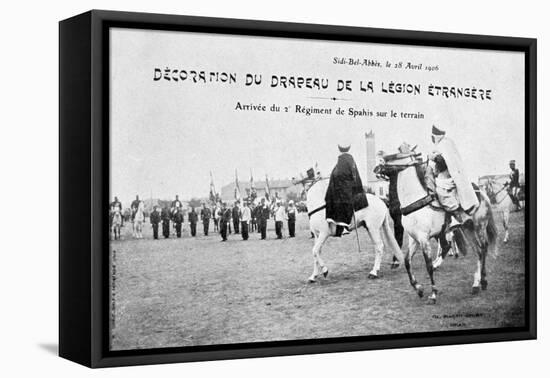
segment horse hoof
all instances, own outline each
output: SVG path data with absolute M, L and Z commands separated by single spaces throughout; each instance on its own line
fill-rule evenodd
M 315 277 L 313 276 L 312 276 L 308 278 L 308 283 L 315 283 L 316 281 Z
M 472 294 L 475 295 L 479 294 L 480 292 L 480 288 L 479 286 L 476 286 L 472 287 Z
M 482 280 L 481 283 L 481 288 L 483 291 L 487 290 L 488 284 L 489 283 L 485 280 Z
M 323 276 L 326 278 L 328 276 L 328 272 L 329 272 L 328 268 L 325 267 L 323 270 Z
M 392 269 L 396 269 L 401 265 L 398 263 L 391 263 L 390 268 L 390 269 L 394 270 Z
M 423 298 L 424 292 L 424 290 L 422 286 L 421 285 L 417 285 L 419 286 L 416 289 L 417 293 L 420 298 Z
M 437 304 L 436 303 L 436 299 L 435 297 L 431 297 L 431 295 L 428 299 L 428 304 L 433 305 Z
M 377 279 L 379 278 L 378 275 L 371 273 L 368 274 L 368 279 Z

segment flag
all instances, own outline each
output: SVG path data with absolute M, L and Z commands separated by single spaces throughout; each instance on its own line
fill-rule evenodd
M 210 192 L 209 196 L 211 201 L 215 203 L 216 202 L 217 194 L 215 190 L 213 176 L 211 170 L 210 172 Z
M 250 186 L 248 198 L 248 201 L 254 203 L 256 198 L 257 198 L 256 189 L 254 185 L 252 170 L 250 170 Z
M 234 194 L 235 200 L 239 201 L 241 199 L 241 195 L 240 190 L 238 179 L 237 169 L 235 169 L 235 192 Z
M 270 193 L 269 182 L 267 174 L 266 173 L 265 180 L 265 196 L 268 202 L 270 201 Z

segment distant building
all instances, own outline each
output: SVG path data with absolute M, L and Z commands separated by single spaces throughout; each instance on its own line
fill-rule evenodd
M 287 195 L 291 193 L 299 195 L 303 189 L 302 185 L 296 185 L 289 179 L 282 180 L 269 180 L 269 191 L 270 197 L 275 197 L 276 192 L 280 198 L 286 201 Z M 221 187 L 220 194 L 221 200 L 225 202 L 231 202 L 235 200 L 235 183 L 234 181 Z M 265 197 L 266 181 L 255 181 L 252 186 L 256 189 L 257 198 Z M 240 192 L 242 197 L 248 197 L 250 194 L 251 186 L 250 181 L 239 181 Z
M 388 197 L 388 189 L 389 185 L 388 181 L 377 178 L 374 169 L 377 166 L 376 155 L 375 135 L 372 130 L 365 134 L 366 146 L 367 179 L 366 184 L 366 190 L 380 197 Z

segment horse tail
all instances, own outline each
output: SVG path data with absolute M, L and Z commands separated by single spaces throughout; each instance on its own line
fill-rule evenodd
M 404 263 L 404 257 L 402 252 L 396 240 L 392 229 L 390 225 L 390 215 L 388 210 L 386 208 L 385 216 L 382 225 L 382 234 L 384 238 L 384 244 L 390 247 L 394 256 L 398 259 L 400 263 Z

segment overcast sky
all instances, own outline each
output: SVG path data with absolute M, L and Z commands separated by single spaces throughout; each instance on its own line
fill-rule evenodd
M 431 152 L 430 135 L 432 124 L 440 126 L 456 142 L 471 180 L 485 174 L 506 173 L 509 159 L 515 159 L 523 173 L 524 163 L 524 56 L 519 53 L 335 42 L 121 29 L 111 29 L 111 107 L 110 111 L 111 193 L 127 203 L 138 193 L 143 198 L 173 198 L 177 192 L 183 200 L 193 196 L 208 196 L 211 170 L 217 189 L 234 180 L 236 168 L 241 180 L 249 180 L 251 170 L 255 180 L 289 178 L 303 173 L 317 162 L 323 174 L 328 176 L 338 157 L 337 143 L 349 143 L 363 178 L 366 182 L 366 157 L 364 133 L 372 129 L 376 135 L 376 148 L 393 153 L 403 141 L 419 145 L 418 151 Z M 425 120 L 336 116 L 295 114 L 295 105 L 319 107 L 368 109 L 375 111 L 422 112 Z M 167 67 L 183 70 L 236 73 L 237 83 L 230 84 L 217 82 L 200 83 L 154 80 L 154 69 Z M 492 89 L 492 100 L 454 99 L 428 96 L 424 93 L 430 83 Z M 334 57 L 373 59 L 383 63 L 403 61 L 438 66 L 438 71 L 416 71 L 333 64 Z M 329 80 L 329 90 L 270 87 L 271 75 L 317 77 Z M 422 84 L 423 93 L 417 96 L 381 93 L 379 84 L 391 82 Z M 243 104 L 291 106 L 291 112 L 279 113 L 234 110 L 238 101 Z M 262 86 L 244 86 L 245 73 L 262 74 Z M 353 80 L 353 92 L 337 92 L 337 79 Z M 358 86 L 360 81 L 374 81 L 375 93 L 361 93 Z M 337 97 L 345 100 L 316 99 L 312 97 Z

